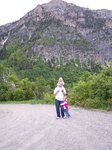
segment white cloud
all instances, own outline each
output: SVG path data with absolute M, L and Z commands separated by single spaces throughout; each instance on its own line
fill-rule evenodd
M 82 7 L 86 7 L 92 9 L 107 9 L 112 10 L 112 0 L 66 0 L 67 2 L 71 2 L 77 5 Z
M 42 0 L 37 0 L 39 1 L 35 0 L 0 0 L 0 25 L 14 21 L 15 21 L 20 18 L 22 17 L 28 12 L 34 8 L 39 4 L 42 4 Z M 44 2 L 48 2 L 50 0 L 44 0 Z

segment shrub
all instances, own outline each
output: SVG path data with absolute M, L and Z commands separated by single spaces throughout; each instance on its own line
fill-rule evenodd
M 48 93 L 44 93 L 44 95 L 43 99 L 45 103 L 52 104 L 54 102 L 54 98 L 53 94 Z
M 14 100 L 18 101 L 25 100 L 25 95 L 23 89 L 19 88 L 16 88 L 13 96 L 14 96 Z

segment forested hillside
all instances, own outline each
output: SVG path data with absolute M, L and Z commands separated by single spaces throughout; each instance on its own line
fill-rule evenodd
M 38 58 L 33 68 L 27 68 L 23 70 L 22 71 L 19 67 L 19 71 L 17 67 L 14 68 L 10 67 L 6 67 L 2 65 L 0 65 L 0 100 L 1 102 L 12 101 L 24 101 L 33 100 L 43 103 L 54 103 L 54 100 L 53 91 L 57 83 L 58 78 L 61 76 L 64 78 L 65 83 L 65 87 L 67 90 L 68 97 L 69 103 L 75 106 L 80 106 L 88 108 L 100 108 L 110 110 L 112 109 L 112 64 L 111 64 L 107 67 L 103 66 L 103 67 L 93 65 L 92 69 L 87 69 L 84 64 L 79 64 L 75 62 L 71 61 L 65 65 L 61 65 L 61 67 L 51 66 L 48 62 L 47 64 L 40 58 Z M 24 65 L 25 60 L 24 62 L 22 62 L 21 66 Z M 8 64 L 7 60 L 4 62 Z

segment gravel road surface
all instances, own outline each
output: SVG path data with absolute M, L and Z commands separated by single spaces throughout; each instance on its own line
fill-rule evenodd
M 108 112 L 82 109 L 80 108 L 70 107 L 71 118 L 67 119 L 56 119 L 55 108 L 55 106 L 51 105 L 46 105 L 14 104 L 1 104 L 0 107 L 0 150 L 112 150 L 112 112 Z

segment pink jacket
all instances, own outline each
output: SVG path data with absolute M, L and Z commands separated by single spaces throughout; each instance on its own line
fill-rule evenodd
M 60 105 L 64 107 L 64 109 L 68 109 L 68 103 L 66 99 L 65 99 L 63 103 Z

